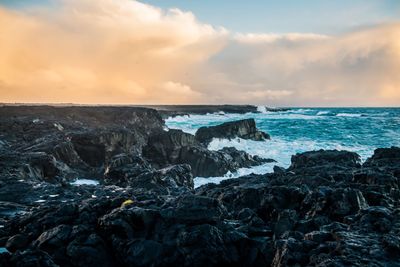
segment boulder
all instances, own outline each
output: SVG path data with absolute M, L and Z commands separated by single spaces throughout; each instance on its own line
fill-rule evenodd
M 205 177 L 222 176 L 229 172 L 233 172 L 240 168 L 260 165 L 269 162 L 275 161 L 271 159 L 263 159 L 259 157 L 250 155 L 243 151 L 240 151 L 232 147 L 228 148 L 224 148 L 218 151 L 211 151 L 201 146 L 196 146 L 194 147 L 185 147 L 181 149 L 180 154 L 181 155 L 180 162 L 191 165 L 193 174 L 195 176 Z
M 30 242 L 29 237 L 23 234 L 17 234 L 9 238 L 6 244 L 6 247 L 9 251 L 14 252 L 18 250 L 19 249 L 26 247 Z
M 217 176 L 221 176 L 225 174 L 229 171 L 234 171 L 242 167 L 247 167 L 259 165 L 268 162 L 274 161 L 270 159 L 263 159 L 259 157 L 250 155 L 243 151 L 239 151 L 234 148 L 227 148 L 217 151 L 212 151 L 208 149 L 195 140 L 194 136 L 179 130 L 171 130 L 158 133 L 150 138 L 147 146 L 143 150 L 143 154 L 153 167 L 157 168 L 161 168 L 175 164 L 190 164 L 194 176 L 208 177 Z
M 196 224 L 209 223 L 214 223 L 218 222 L 221 217 L 226 213 L 226 208 L 217 200 L 212 198 L 201 196 L 191 195 L 187 195 L 177 199 L 171 203 L 171 207 L 161 210 L 161 216 L 167 220 L 171 220 L 176 223 Z
M 256 141 L 263 141 L 271 138 L 267 133 L 257 130 L 255 120 L 253 119 L 245 119 L 243 120 L 233 121 L 224 123 L 220 125 L 207 127 L 202 127 L 198 129 L 195 135 L 196 140 L 206 145 L 211 142 L 213 138 L 226 139 L 232 139 L 237 137 L 245 139 L 250 139 Z
M 333 150 L 320 150 L 318 151 L 311 151 L 298 154 L 292 156 L 291 161 L 292 163 L 288 170 L 292 170 L 304 168 L 317 167 L 329 165 L 335 166 L 346 167 L 350 167 L 355 168 L 360 167 L 360 156 L 353 152 Z
M 181 191 L 192 190 L 194 186 L 193 177 L 191 173 L 190 165 L 184 164 L 176 165 L 157 170 L 149 171 L 141 174 L 135 177 L 132 177 L 129 181 L 129 186 L 136 188 L 140 188 L 148 190 L 153 190 L 165 194 L 169 194 L 171 191 L 176 190 Z
M 157 168 L 158 168 L 173 164 L 181 163 L 181 148 L 186 147 L 197 146 L 198 144 L 193 135 L 186 133 L 181 130 L 170 129 L 169 131 L 164 131 L 157 133 L 153 135 L 149 138 L 148 143 L 143 149 L 143 155 Z
M 60 171 L 56 165 L 57 165 L 55 158 L 51 155 L 49 155 L 45 153 L 41 153 L 37 152 L 38 153 L 33 153 L 29 154 L 28 159 L 29 163 L 28 168 L 28 173 L 27 173 L 29 177 L 47 181 L 49 182 L 53 181 L 56 176 L 60 174 Z
M 108 164 L 105 170 L 104 177 L 104 181 L 106 184 L 110 184 L 122 186 L 126 186 L 131 180 L 144 173 L 152 172 L 154 170 L 147 161 L 140 157 L 123 153 L 113 157 Z
M 366 161 L 363 165 L 364 167 L 381 166 L 389 166 L 393 168 L 396 167 L 400 170 L 400 148 L 398 147 L 392 147 L 390 148 L 379 148 L 375 150 L 373 155 L 369 158 Z

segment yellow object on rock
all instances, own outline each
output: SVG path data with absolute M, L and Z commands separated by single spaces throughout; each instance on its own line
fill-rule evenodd
M 122 207 L 124 207 L 130 205 L 134 203 L 134 201 L 129 199 L 129 200 L 124 201 L 121 206 Z

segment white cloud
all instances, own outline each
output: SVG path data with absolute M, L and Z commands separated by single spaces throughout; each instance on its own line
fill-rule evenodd
M 249 33 L 243 34 L 244 33 L 239 33 L 234 35 L 234 39 L 239 42 L 247 44 L 256 44 L 271 43 L 281 41 L 295 42 L 302 41 L 307 41 L 324 40 L 329 39 L 329 36 L 317 34 L 309 33 L 299 33 L 277 34 L 265 34 L 261 33 L 257 34 L 253 33 Z

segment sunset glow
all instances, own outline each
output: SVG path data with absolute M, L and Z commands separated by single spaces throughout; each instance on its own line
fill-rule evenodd
M 400 24 L 396 22 L 377 24 L 332 34 L 310 33 L 243 33 L 198 20 L 195 13 L 174 8 L 163 9 L 136 1 L 124 0 L 74 0 L 66 1 L 56 0 L 52 5 L 32 6 L 21 8 L 0 7 L 0 102 L 20 102 L 120 104 L 245 103 L 285 106 L 398 106 L 400 102 Z

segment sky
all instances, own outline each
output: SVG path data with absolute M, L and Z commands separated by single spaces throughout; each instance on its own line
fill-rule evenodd
M 313 1 L 309 0 L 256 1 L 232 1 L 146 0 L 142 1 L 124 0 L 0 0 L 0 95 L 0 102 L 110 104 L 263 104 L 271 106 L 400 106 L 400 0 Z
M 302 32 L 311 32 L 324 34 L 328 34 L 344 32 L 350 29 L 379 23 L 395 21 L 400 18 L 400 1 L 396 0 L 293 0 L 254 0 L 250 1 L 214 0 L 189 1 L 187 0 L 146 0 L 143 2 L 164 8 L 176 7 L 183 10 L 192 11 L 198 19 L 213 25 L 219 25 L 234 31 L 245 32 L 274 32 L 279 33 Z

